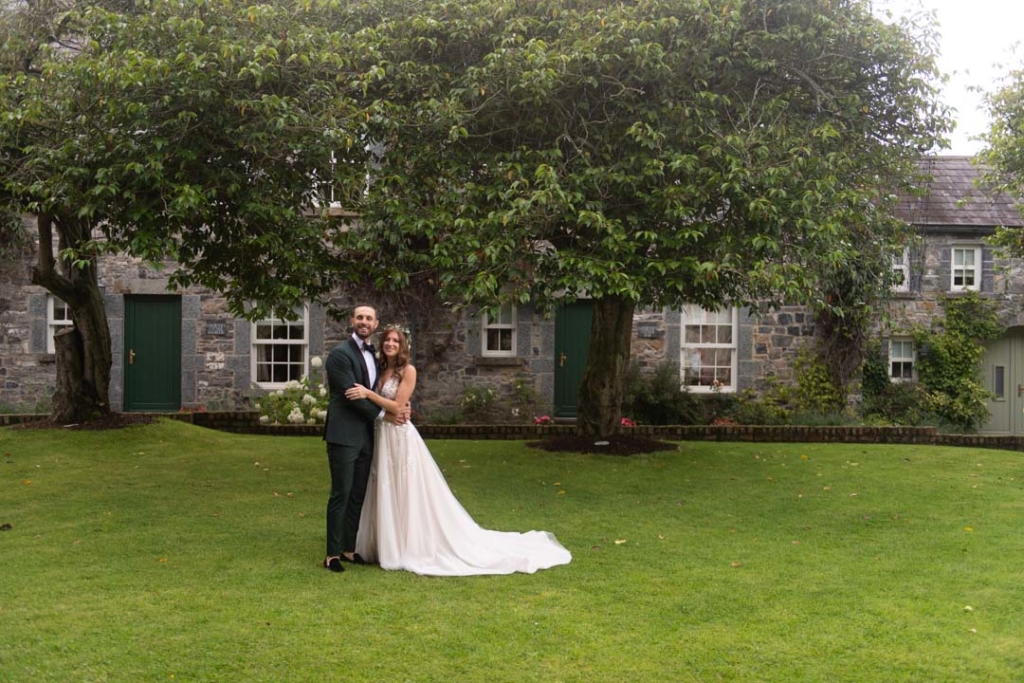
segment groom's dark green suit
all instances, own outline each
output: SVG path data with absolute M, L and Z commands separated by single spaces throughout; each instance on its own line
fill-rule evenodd
M 367 399 L 350 400 L 345 397 L 345 391 L 357 383 L 370 387 L 370 380 L 364 356 L 355 338 L 349 338 L 333 348 L 328 355 L 325 364 L 329 390 L 328 412 L 324 432 L 331 475 L 331 490 L 327 508 L 327 557 L 354 552 L 361 510 L 366 491 L 374 445 L 374 421 L 381 410 Z

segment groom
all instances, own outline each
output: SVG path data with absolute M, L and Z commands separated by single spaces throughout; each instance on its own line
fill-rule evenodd
M 343 572 L 342 562 L 363 563 L 355 553 L 355 543 L 373 455 L 374 441 L 374 421 L 384 413 L 368 399 L 347 400 L 344 393 L 356 383 L 372 389 L 375 385 L 378 371 L 375 350 L 368 340 L 379 325 L 376 309 L 366 304 L 354 307 L 350 322 L 353 332 L 351 337 L 335 346 L 328 355 L 325 365 L 329 389 L 328 412 L 324 431 L 331 478 L 331 488 L 327 508 L 327 547 L 324 567 L 334 572 Z M 399 416 L 394 420 L 404 422 L 406 418 Z

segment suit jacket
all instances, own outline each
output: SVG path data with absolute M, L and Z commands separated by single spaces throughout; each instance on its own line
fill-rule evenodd
M 328 355 L 325 363 L 329 392 L 329 401 L 323 439 L 331 444 L 360 447 L 373 441 L 374 421 L 381 409 L 368 399 L 348 400 L 343 393 L 357 383 L 369 387 L 369 380 L 364 357 L 354 339 L 349 338 L 333 348 Z

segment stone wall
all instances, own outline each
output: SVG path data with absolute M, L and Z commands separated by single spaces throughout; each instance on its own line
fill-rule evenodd
M 55 383 L 54 356 L 46 353 L 46 292 L 41 288 L 30 283 L 30 272 L 33 262 L 31 253 L 26 252 L 20 257 L 0 259 L 0 410 L 47 408 Z M 35 228 L 26 222 L 26 230 Z

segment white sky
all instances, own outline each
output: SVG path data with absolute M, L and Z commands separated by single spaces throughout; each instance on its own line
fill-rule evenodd
M 994 65 L 1019 65 L 1024 61 L 1024 51 L 1012 52 L 1013 46 L 1024 38 L 1024 0 L 873 0 L 876 14 L 889 8 L 896 17 L 919 11 L 935 10 L 941 35 L 941 54 L 938 67 L 951 78 L 945 86 L 943 100 L 956 109 L 957 126 L 951 135 L 952 148 L 941 154 L 972 155 L 980 150 L 981 142 L 970 139 L 988 130 L 988 118 L 983 108 L 983 95 L 969 91 L 970 86 L 979 86 L 987 90 L 993 90 L 1001 75 L 1007 71 L 1007 66 L 1000 68 Z

